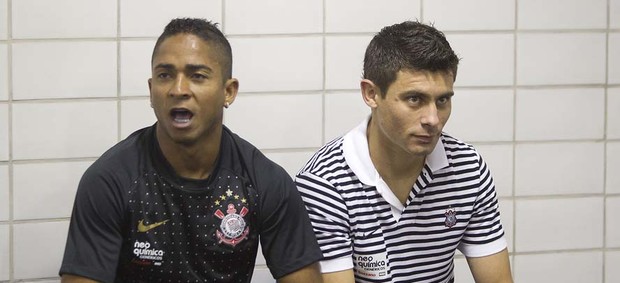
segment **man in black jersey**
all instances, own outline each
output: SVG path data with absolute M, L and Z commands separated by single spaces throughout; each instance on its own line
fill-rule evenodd
M 260 241 L 269 269 L 278 282 L 321 282 L 317 262 L 322 256 L 300 197 L 290 177 L 282 168 L 269 160 L 252 145 L 222 125 L 223 112 L 236 98 L 239 82 L 232 75 L 232 52 L 228 41 L 213 23 L 199 19 L 175 19 L 169 23 L 155 45 L 152 57 L 152 77 L 148 80 L 151 104 L 158 120 L 155 125 L 137 131 L 102 155 L 85 173 L 80 182 L 73 209 L 65 253 L 60 272 L 63 282 L 250 282 Z

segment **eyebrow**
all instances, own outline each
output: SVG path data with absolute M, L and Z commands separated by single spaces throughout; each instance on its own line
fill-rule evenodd
M 413 90 L 411 91 L 406 91 L 400 94 L 401 96 L 404 95 L 417 95 L 426 96 L 430 96 L 430 95 L 426 93 Z M 438 97 L 442 98 L 445 97 L 450 97 L 454 96 L 455 93 L 452 91 L 448 92 L 447 92 L 440 95 Z
M 187 64 L 186 63 L 185 68 L 191 72 L 199 70 L 204 70 L 210 73 L 214 71 L 211 68 L 206 65 L 202 64 Z M 176 67 L 172 64 L 165 63 L 161 63 L 157 65 L 156 65 L 154 69 L 166 69 L 168 70 L 173 69 Z

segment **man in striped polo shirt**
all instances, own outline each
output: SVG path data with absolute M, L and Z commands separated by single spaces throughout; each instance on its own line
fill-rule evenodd
M 477 151 L 472 146 L 441 132 L 451 113 L 451 100 L 459 59 L 451 48 L 443 33 L 431 26 L 416 22 L 405 22 L 383 28 L 372 40 L 366 50 L 364 61 L 364 77 L 360 84 L 363 99 L 371 109 L 371 116 L 345 135 L 328 143 L 314 155 L 296 177 L 296 183 L 304 201 L 324 256 L 321 265 L 324 282 L 454 282 L 454 256 L 457 249 L 465 255 L 476 282 L 512 282 L 506 242 L 500 220 L 497 196 L 489 169 Z

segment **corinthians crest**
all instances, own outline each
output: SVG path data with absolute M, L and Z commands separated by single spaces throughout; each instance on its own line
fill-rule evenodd
M 234 247 L 243 240 L 246 239 L 249 233 L 249 228 L 243 218 L 250 210 L 244 206 L 241 209 L 238 214 L 234 203 L 229 203 L 225 214 L 219 209 L 216 210 L 214 214 L 221 219 L 220 229 L 216 231 L 216 235 L 220 243 L 228 244 Z
M 457 224 L 456 212 L 454 210 L 450 209 L 445 212 L 445 217 L 446 215 L 445 222 L 445 226 L 450 228 Z

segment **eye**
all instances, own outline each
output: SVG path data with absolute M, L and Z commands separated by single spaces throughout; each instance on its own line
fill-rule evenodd
M 207 76 L 204 75 L 200 73 L 195 73 L 191 75 L 191 78 L 197 80 L 202 80 L 207 79 Z
M 407 97 L 407 101 L 410 103 L 415 104 L 419 103 L 421 101 L 421 97 L 417 95 L 415 95 Z
M 168 73 L 163 72 L 158 74 L 157 73 L 157 78 L 162 79 L 166 79 L 171 78 L 171 75 Z
M 450 100 L 452 98 L 448 97 L 442 97 L 437 100 L 437 104 L 442 105 L 443 105 L 447 104 Z

